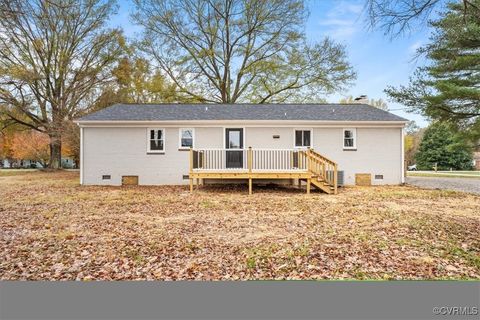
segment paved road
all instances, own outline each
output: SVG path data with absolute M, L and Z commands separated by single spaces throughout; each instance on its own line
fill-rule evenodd
M 480 194 L 480 179 L 472 178 L 462 178 L 422 177 L 407 177 L 406 180 L 407 184 L 425 188 L 434 189 L 440 189 L 460 191 L 475 193 Z

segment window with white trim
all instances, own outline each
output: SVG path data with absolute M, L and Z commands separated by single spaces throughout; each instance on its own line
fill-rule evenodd
M 147 151 L 150 153 L 163 153 L 165 149 L 165 130 L 160 128 L 148 128 L 147 131 Z
M 356 129 L 343 129 L 343 148 L 346 149 L 356 149 Z
M 311 147 L 311 139 L 312 133 L 311 135 L 311 130 L 295 130 L 295 147 Z
M 182 149 L 186 149 L 193 148 L 194 146 L 194 129 L 192 128 L 180 128 L 179 133 L 179 148 Z

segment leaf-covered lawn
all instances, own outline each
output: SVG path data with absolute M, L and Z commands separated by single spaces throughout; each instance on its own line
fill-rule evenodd
M 358 188 L 343 188 L 337 196 L 314 193 L 309 196 L 294 189 L 255 188 L 253 196 L 248 196 L 245 187 L 227 188 L 204 187 L 190 195 L 185 187 L 109 187 L 79 186 L 77 172 L 32 172 L 27 174 L 0 176 L 0 279 L 75 279 L 79 280 L 142 279 L 444 279 L 480 278 L 480 196 L 445 191 L 427 190 L 401 186 Z

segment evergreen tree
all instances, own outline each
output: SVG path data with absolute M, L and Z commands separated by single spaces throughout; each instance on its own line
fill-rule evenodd
M 478 140 L 480 136 L 480 9 L 465 11 L 462 3 L 451 3 L 447 12 L 438 20 L 430 23 L 435 30 L 430 39 L 430 44 L 420 49 L 418 54 L 425 54 L 431 63 L 424 67 L 417 69 L 408 86 L 402 86 L 398 88 L 389 87 L 386 92 L 396 101 L 410 107 L 410 111 L 419 111 L 424 115 L 434 120 L 446 121 L 452 123 L 460 129 L 467 129 L 474 140 Z M 480 8 L 480 0 L 471 0 L 476 7 Z
M 416 157 L 418 170 L 431 170 L 437 163 L 437 168 L 440 170 L 448 170 L 452 169 L 457 170 L 468 170 L 472 169 L 472 151 L 469 145 L 455 133 L 449 125 L 443 122 L 438 122 L 429 126 L 426 130 L 424 134 Z
M 415 157 L 418 151 L 425 129 L 418 126 L 415 121 L 409 121 L 405 128 L 404 146 L 405 156 L 405 160 L 407 163 L 407 165 L 411 165 L 415 164 Z

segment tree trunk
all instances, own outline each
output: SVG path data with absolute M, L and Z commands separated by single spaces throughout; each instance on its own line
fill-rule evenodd
M 61 167 L 61 138 L 57 135 L 53 134 L 55 135 L 50 135 L 50 162 L 48 167 L 51 169 L 60 169 Z

